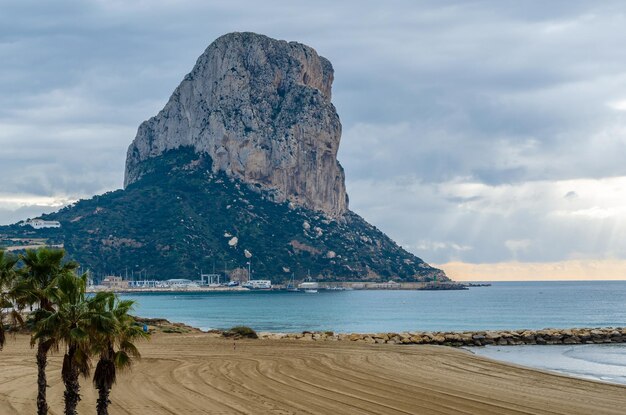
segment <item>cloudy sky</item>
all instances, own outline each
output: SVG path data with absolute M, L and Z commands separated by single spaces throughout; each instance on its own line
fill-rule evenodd
M 621 1 L 386 1 L 272 1 L 140 0 L 0 1 L 0 223 L 4 224 L 58 208 L 69 201 L 122 187 L 125 152 L 140 122 L 157 113 L 209 43 L 230 31 L 252 31 L 310 45 L 335 65 L 333 97 L 344 127 L 339 159 L 345 168 L 352 209 L 396 239 L 400 245 L 458 278 L 626 278 L 626 47 L 626 4 Z

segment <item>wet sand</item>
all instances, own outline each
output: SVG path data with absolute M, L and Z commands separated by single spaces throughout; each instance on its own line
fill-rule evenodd
M 236 341 L 236 350 L 232 341 L 212 337 L 206 334 L 156 334 L 151 341 L 139 344 L 144 358 L 131 371 L 121 374 L 111 395 L 110 414 L 623 414 L 626 407 L 626 387 L 576 379 L 491 361 L 457 349 L 432 346 L 368 345 L 349 342 L 324 342 L 249 340 Z M 23 335 L 9 340 L 4 350 L 0 352 L 0 415 L 35 413 L 36 379 L 35 351 L 29 347 L 28 337 Z M 52 414 L 62 414 L 63 385 L 60 379 L 60 358 L 58 354 L 50 358 L 48 395 Z M 83 379 L 79 414 L 95 413 L 95 393 L 89 379 Z

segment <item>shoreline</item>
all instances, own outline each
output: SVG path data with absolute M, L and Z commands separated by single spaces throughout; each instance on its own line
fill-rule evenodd
M 547 349 L 536 345 L 523 345 L 511 348 L 496 346 L 488 346 L 477 349 L 462 348 L 480 357 L 536 370 L 540 370 L 593 381 L 626 386 L 626 372 L 623 367 L 626 360 L 626 345 L 615 344 L 594 344 L 558 345 Z

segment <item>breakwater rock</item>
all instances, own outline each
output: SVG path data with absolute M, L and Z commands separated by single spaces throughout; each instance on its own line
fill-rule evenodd
M 350 334 L 327 332 L 277 333 L 258 333 L 259 338 L 264 339 L 308 341 L 348 341 L 375 344 L 414 344 L 443 345 L 457 347 L 467 346 L 504 345 L 542 345 L 577 344 L 626 343 L 626 327 L 606 328 L 543 329 L 539 330 L 474 331 L 454 332 L 414 332 L 359 334 L 355 333 Z

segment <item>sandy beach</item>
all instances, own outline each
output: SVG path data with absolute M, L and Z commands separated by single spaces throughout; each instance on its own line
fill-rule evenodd
M 129 372 L 122 375 L 112 394 L 111 414 L 622 414 L 626 403 L 626 387 L 576 379 L 500 363 L 472 355 L 468 352 L 447 347 L 426 346 L 367 345 L 354 343 L 254 340 L 233 341 L 212 337 L 206 334 L 157 334 L 148 342 L 141 344 L 143 359 Z M 22 414 L 35 412 L 36 377 L 35 356 L 25 335 L 10 340 L 0 355 L 0 414 Z M 51 357 L 48 372 L 50 387 L 48 393 L 52 414 L 61 414 L 63 389 L 60 379 L 60 358 L 58 354 Z M 79 413 L 95 413 L 95 393 L 89 380 L 82 380 L 83 399 L 79 406 Z

